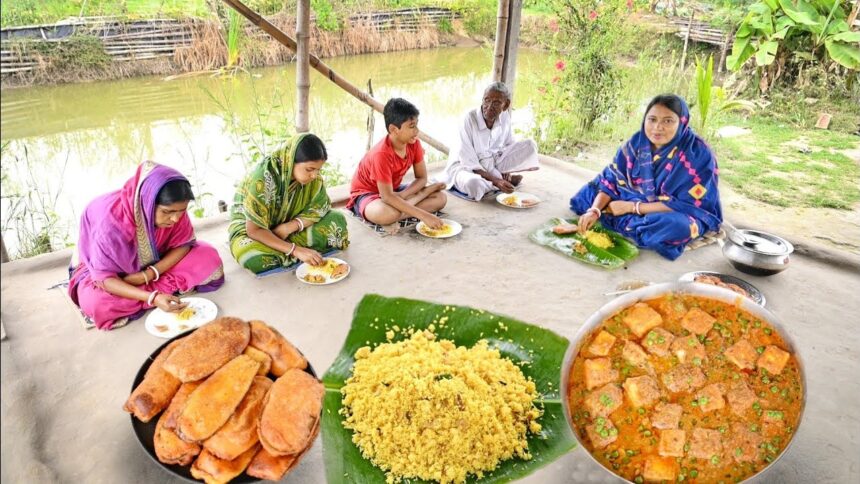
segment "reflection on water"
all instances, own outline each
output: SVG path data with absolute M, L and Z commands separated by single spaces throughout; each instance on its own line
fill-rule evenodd
M 249 158 L 245 144 L 229 125 L 260 127 L 259 116 L 289 125 L 294 117 L 294 64 L 255 70 L 231 79 L 192 77 L 166 82 L 157 77 L 84 84 L 36 87 L 3 91 L 0 106 L 0 132 L 5 146 L 2 168 L 5 191 L 24 193 L 34 189 L 57 196 L 57 211 L 61 225 L 67 226 L 72 240 L 76 237 L 78 215 L 93 196 L 117 188 L 131 175 L 139 160 L 150 159 L 176 167 L 189 177 L 210 212 L 218 199 L 231 201 L 235 182 L 241 178 Z M 375 97 L 383 102 L 394 95 L 407 98 L 421 109 L 420 128 L 450 146 L 454 142 L 463 112 L 478 105 L 483 87 L 490 81 L 492 51 L 476 48 L 447 48 L 334 58 L 325 61 L 335 70 L 364 90 L 368 78 L 372 79 Z M 330 161 L 349 176 L 367 147 L 367 107 L 313 71 L 311 78 L 310 129 L 326 141 Z M 530 130 L 532 117 L 529 104 L 538 76 L 552 68 L 546 54 L 523 49 L 519 54 L 514 120 L 516 130 Z M 385 134 L 381 115 L 376 115 L 374 142 Z M 14 234 L 5 233 L 7 246 L 15 246 Z M 3 199 L 4 219 L 9 215 L 8 199 Z M 427 154 L 436 159 L 442 157 L 428 146 Z

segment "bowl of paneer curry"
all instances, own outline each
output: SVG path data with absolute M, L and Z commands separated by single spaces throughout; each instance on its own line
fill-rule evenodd
M 611 301 L 592 316 L 579 331 L 568 350 L 561 373 L 565 414 L 578 441 L 601 466 L 621 479 L 634 483 L 657 482 L 737 483 L 759 476 L 786 452 L 801 421 L 805 405 L 805 375 L 796 347 L 772 313 L 730 290 L 698 283 L 669 283 L 642 288 Z

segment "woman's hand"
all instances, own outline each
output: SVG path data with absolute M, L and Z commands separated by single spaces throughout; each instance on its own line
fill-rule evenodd
M 182 302 L 178 297 L 168 294 L 158 293 L 154 299 L 153 305 L 161 309 L 166 312 L 178 312 L 187 307 L 187 303 Z
M 590 210 L 585 213 L 579 217 L 578 226 L 578 233 L 583 234 L 588 230 L 595 224 L 599 217 L 595 210 Z
M 295 219 L 288 222 L 282 223 L 276 226 L 272 231 L 276 236 L 285 241 L 287 237 L 292 234 L 299 231 L 300 225 Z
M 310 265 L 315 266 L 321 265 L 323 263 L 323 259 L 322 255 L 318 252 L 312 249 L 303 247 L 296 246 L 293 251 L 292 255 L 301 261 Z
M 634 212 L 634 202 L 616 200 L 609 203 L 606 210 L 610 215 L 617 216 L 628 214 Z
M 122 278 L 123 281 L 133 286 L 141 286 L 146 284 L 146 280 L 142 271 L 140 272 L 134 273 L 127 275 Z

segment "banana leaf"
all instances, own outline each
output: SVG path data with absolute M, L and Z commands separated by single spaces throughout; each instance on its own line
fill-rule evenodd
M 578 233 L 558 235 L 553 232 L 553 227 L 562 223 L 576 224 L 579 218 L 574 218 L 566 220 L 555 218 L 539 227 L 528 236 L 536 244 L 542 245 L 585 263 L 609 269 L 616 269 L 625 265 L 639 254 L 638 248 L 628 240 L 616 232 L 605 228 L 598 221 L 591 230 L 607 234 L 615 246 L 603 249 L 594 245 Z M 582 254 L 573 249 L 577 244 L 582 244 L 588 251 Z
M 386 342 L 386 331 L 394 325 L 423 329 L 435 323 L 437 336 L 463 346 L 472 346 L 483 339 L 515 363 L 528 362 L 520 365 L 524 374 L 535 382 L 544 414 L 538 421 L 543 428 L 540 434 L 528 436 L 529 450 L 533 457 L 530 461 L 512 459 L 501 463 L 497 469 L 481 478 L 479 483 L 502 483 L 521 478 L 570 451 L 575 445 L 575 439 L 565 418 L 559 393 L 561 368 L 569 340 L 548 330 L 502 316 L 466 307 L 442 305 L 401 298 L 389 298 L 372 294 L 365 296 L 356 308 L 350 330 L 336 359 L 322 379 L 326 390 L 322 424 L 324 461 L 328 483 L 375 483 L 386 482 L 384 473 L 361 455 L 360 451 L 352 441 L 352 431 L 345 429 L 339 412 L 342 406 L 341 389 L 351 374 L 355 353 L 360 347 Z M 448 317 L 445 325 L 438 324 L 441 317 Z M 502 331 L 500 322 L 508 328 Z

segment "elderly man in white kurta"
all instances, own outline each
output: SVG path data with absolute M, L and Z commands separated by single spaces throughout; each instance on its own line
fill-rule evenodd
M 481 107 L 468 112 L 460 131 L 459 146 L 451 151 L 445 173 L 448 189 L 454 188 L 473 200 L 481 200 L 487 193 L 500 190 L 506 193 L 512 193 L 522 180 L 522 176 L 513 173 L 538 169 L 538 157 L 536 145 L 532 140 L 515 141 L 512 134 L 510 108 L 511 99 L 510 91 L 504 83 L 497 82 L 492 84 L 485 90 Z

